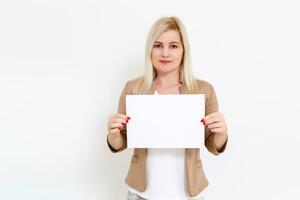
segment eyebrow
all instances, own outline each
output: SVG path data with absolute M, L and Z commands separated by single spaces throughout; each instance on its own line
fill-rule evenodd
M 180 44 L 176 41 L 171 41 L 173 42 L 169 42 L 169 44 L 175 43 Z M 158 43 L 163 44 L 163 42 L 157 41 L 156 41 L 153 43 Z

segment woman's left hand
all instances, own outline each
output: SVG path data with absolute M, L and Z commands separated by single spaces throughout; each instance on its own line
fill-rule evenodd
M 201 121 L 203 124 L 204 125 L 214 133 L 218 133 L 222 134 L 227 135 L 227 127 L 223 113 L 219 112 L 213 112 L 215 113 L 211 113 L 204 117 Z

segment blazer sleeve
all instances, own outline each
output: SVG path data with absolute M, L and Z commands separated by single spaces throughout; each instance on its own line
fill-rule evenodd
M 205 108 L 205 116 L 209 114 L 214 112 L 218 112 L 219 109 L 217 97 L 215 93 L 215 91 L 212 85 L 208 83 L 209 87 L 209 89 L 207 95 L 206 103 Z M 218 151 L 214 142 L 215 133 L 211 132 L 206 126 L 205 129 L 205 145 L 208 150 L 215 155 L 218 155 L 224 151 L 227 145 L 227 143 L 228 137 L 222 148 Z
M 126 94 L 128 94 L 128 82 L 127 82 L 119 98 L 118 113 L 120 113 L 126 115 Z M 121 148 L 116 150 L 110 144 L 108 140 L 108 134 L 107 137 L 107 144 L 111 152 L 115 153 L 120 152 L 127 148 L 127 129 L 126 124 L 121 131 L 121 133 L 120 133 L 122 137 L 123 144 Z

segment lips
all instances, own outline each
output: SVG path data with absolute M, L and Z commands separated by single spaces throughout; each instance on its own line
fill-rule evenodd
M 173 61 L 161 60 L 159 60 L 160 63 L 167 64 Z

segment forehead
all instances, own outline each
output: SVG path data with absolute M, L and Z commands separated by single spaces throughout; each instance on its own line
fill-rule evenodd
M 170 30 L 166 31 L 162 33 L 157 37 L 156 41 L 162 42 L 165 43 L 173 42 L 174 41 L 181 42 L 181 40 L 180 33 L 178 31 L 174 30 Z

